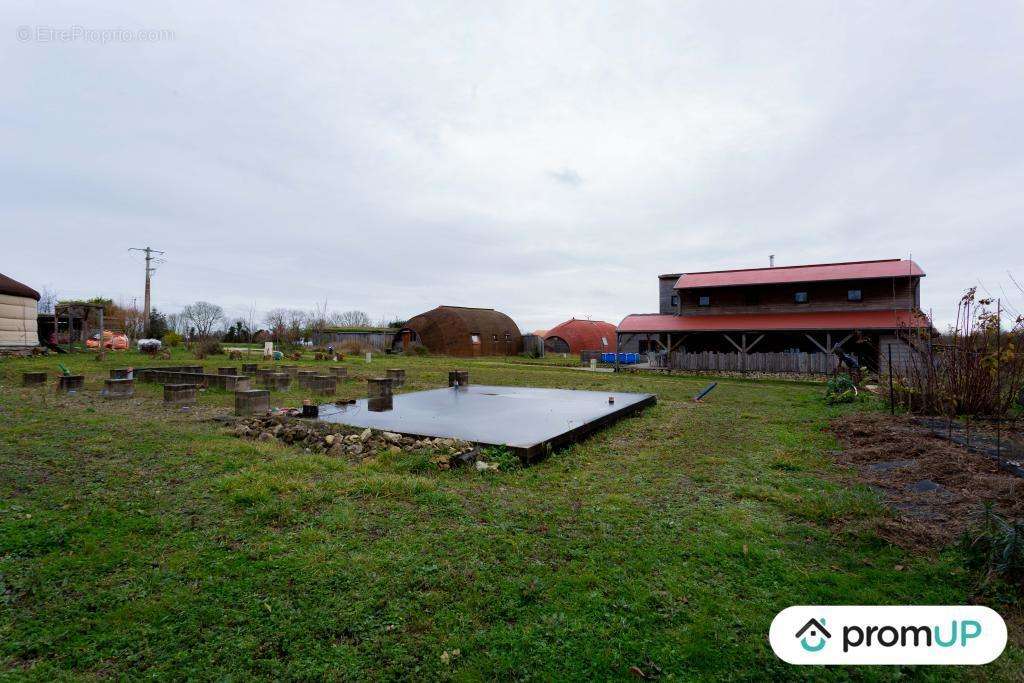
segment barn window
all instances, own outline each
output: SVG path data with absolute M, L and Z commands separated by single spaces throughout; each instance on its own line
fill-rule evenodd
M 678 295 L 671 295 L 670 299 L 670 303 L 671 307 L 677 307 L 679 302 L 679 298 Z
M 710 306 L 710 296 L 705 295 L 698 298 L 698 305 L 703 307 Z
M 492 337 L 492 341 L 496 343 L 498 340 L 498 336 L 497 334 L 493 334 Z
M 472 344 L 480 344 L 480 335 L 475 333 L 470 335 Z
M 862 301 L 862 290 L 858 289 L 852 289 L 848 291 L 848 301 L 852 301 L 857 302 Z
M 794 294 L 794 303 L 801 304 L 808 303 L 809 299 L 807 291 L 799 291 Z
M 603 337 L 601 338 L 602 344 L 605 348 L 606 347 L 608 346 L 608 342 L 606 337 Z

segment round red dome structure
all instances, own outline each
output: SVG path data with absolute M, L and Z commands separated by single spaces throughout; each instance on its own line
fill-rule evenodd
M 605 321 L 583 320 L 573 318 L 548 330 L 544 338 L 545 342 L 545 347 L 548 351 L 556 353 L 578 353 L 585 350 L 609 352 L 616 352 L 616 326 Z

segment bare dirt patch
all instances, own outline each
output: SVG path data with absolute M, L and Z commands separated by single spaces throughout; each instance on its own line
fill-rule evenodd
M 877 413 L 856 413 L 834 420 L 831 428 L 844 446 L 836 459 L 855 470 L 857 479 L 881 492 L 894 515 L 879 521 L 878 530 L 882 537 L 900 546 L 915 549 L 936 549 L 958 540 L 977 518 L 986 502 L 992 502 L 1000 512 L 1012 518 L 1024 517 L 1024 480 L 1004 471 L 991 459 L 931 434 L 927 428 L 906 417 Z

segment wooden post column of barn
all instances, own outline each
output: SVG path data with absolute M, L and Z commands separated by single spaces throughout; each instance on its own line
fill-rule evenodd
M 737 344 L 728 334 L 723 333 L 724 338 L 737 349 L 740 354 L 741 371 L 746 371 L 746 356 L 754 346 L 764 338 L 764 334 L 760 335 L 749 344 L 747 342 L 747 333 L 741 333 L 741 343 Z
M 830 355 L 843 346 L 848 340 L 854 336 L 853 331 L 834 344 L 832 342 L 832 337 L 831 333 L 826 333 L 826 342 L 824 346 L 816 340 L 811 334 L 805 332 L 805 336 L 819 349 L 823 352 Z

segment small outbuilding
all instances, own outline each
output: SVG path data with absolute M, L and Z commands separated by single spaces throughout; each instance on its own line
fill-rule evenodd
M 324 347 L 331 345 L 338 349 L 346 346 L 351 348 L 372 349 L 382 352 L 389 348 L 398 329 L 374 327 L 370 328 L 348 327 L 330 327 L 320 331 L 312 332 L 311 340 L 315 347 Z
M 40 294 L 35 290 L 0 273 L 0 350 L 24 350 L 36 347 L 38 343 L 37 310 Z
M 522 339 L 518 326 L 508 315 L 493 309 L 452 306 L 439 306 L 434 309 L 413 317 L 395 334 L 392 346 L 395 350 L 408 350 L 418 344 L 424 346 L 429 352 L 462 357 L 515 355 L 521 353 L 523 348 Z
M 548 330 L 544 338 L 546 351 L 557 353 L 578 353 L 585 350 L 607 352 L 613 352 L 617 351 L 616 342 L 616 326 L 605 321 L 583 320 L 573 318 Z

